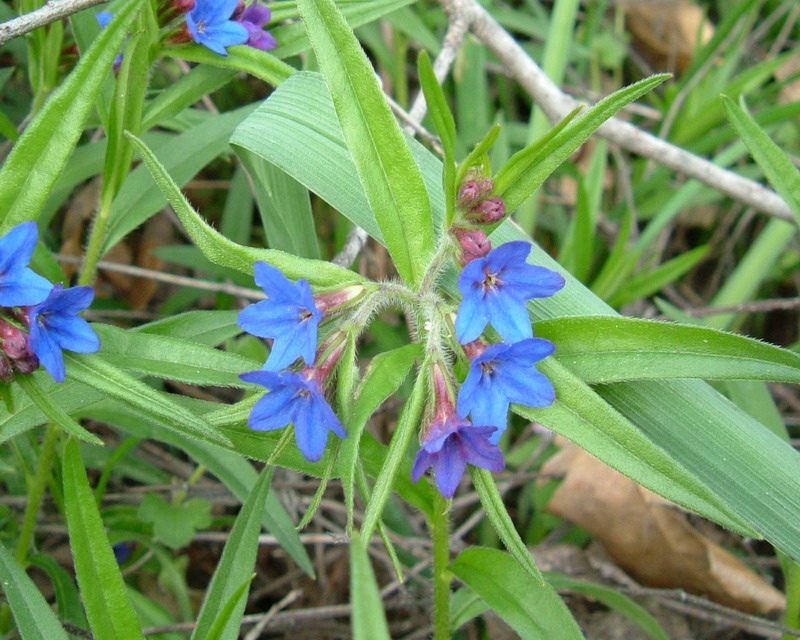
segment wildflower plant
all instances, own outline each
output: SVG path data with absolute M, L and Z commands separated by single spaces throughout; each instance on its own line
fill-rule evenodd
M 109 537 L 107 523 L 117 516 L 97 509 L 114 462 L 147 437 L 167 443 L 219 478 L 244 502 L 195 622 L 193 637 L 237 637 L 263 523 L 309 576 L 315 570 L 287 511 L 267 495 L 275 465 L 321 478 L 300 528 L 313 518 L 328 484 L 341 483 L 350 539 L 354 636 L 378 640 L 389 638 L 367 549 L 377 532 L 401 577 L 406 568 L 393 549 L 384 515 L 393 493 L 425 514 L 432 542 L 434 639 L 451 638 L 450 598 L 455 577 L 526 638 L 582 638 L 580 630 L 519 534 L 497 485 L 516 437 L 535 423 L 566 437 L 644 486 L 735 531 L 769 540 L 791 561 L 800 560 L 800 456 L 781 438 L 724 398 L 701 379 L 800 382 L 800 356 L 764 343 L 704 327 L 619 317 L 509 219 L 547 177 L 617 111 L 667 80 L 664 75 L 644 79 L 567 118 L 495 168 L 489 158 L 500 131 L 495 126 L 466 154 L 457 154 L 455 121 L 426 52 L 419 56 L 418 75 L 442 149 L 439 155 L 404 135 L 350 26 L 333 0 L 300 0 L 280 15 L 302 20 L 265 31 L 273 14 L 265 4 L 227 0 L 132 0 L 117 3 L 99 34 L 93 17 L 75 29 L 81 57 L 54 95 L 43 81 L 34 88 L 34 114 L 0 171 L 0 445 L 47 425 L 30 482 L 30 502 L 14 553 L 0 536 L 0 577 L 9 607 L 0 608 L 0 635 L 10 631 L 12 612 L 23 637 L 67 638 L 63 626 L 26 574 L 37 515 L 54 463 L 88 627 L 96 638 L 143 637 L 115 550 L 142 537 L 124 526 Z M 191 310 L 131 328 L 88 322 L 79 315 L 93 303 L 101 258 L 167 204 L 171 206 L 192 242 L 193 257 L 203 256 L 255 301 L 239 309 Z M 74 287 L 52 259 L 33 260 L 38 221 L 52 221 L 50 202 L 75 175 L 65 169 L 89 122 L 105 135 L 96 208 Z M 180 187 L 207 162 L 232 150 L 257 192 L 268 248 L 251 247 L 235 216 L 225 216 L 218 231 L 192 207 Z M 341 261 L 322 260 L 309 190 L 386 248 L 394 275 L 373 281 Z M 503 550 L 471 548 L 450 559 L 450 509 L 458 493 L 475 490 Z M 221 114 L 188 109 L 206 94 L 243 70 L 277 87 L 265 101 Z M 206 505 L 184 501 L 185 491 L 170 502 L 152 498 L 138 524 L 164 532 L 179 514 L 196 513 L 197 528 L 208 525 Z M 405 344 L 381 350 L 366 339 L 382 312 L 402 318 Z M 78 440 L 87 446 L 121 441 L 92 491 Z M 151 81 L 161 58 L 201 63 L 178 81 L 152 92 Z M 367 422 L 391 396 L 400 409 L 387 440 L 375 438 Z M 176 396 L 171 383 L 228 389 L 230 404 Z M 276 56 L 300 53 L 311 46 L 320 72 L 299 71 Z M 231 194 L 251 193 L 242 167 L 231 180 Z M 400 6 L 378 2 L 372 9 L 381 15 Z M 180 540 L 196 530 L 182 521 Z M 750 122 L 728 105 L 740 126 Z M 30 456 L 31 440 L 26 440 L 19 456 Z M 259 476 L 248 460 L 266 463 Z

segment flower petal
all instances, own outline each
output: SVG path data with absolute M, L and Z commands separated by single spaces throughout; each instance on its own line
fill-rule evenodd
M 21 270 L 27 266 L 35 247 L 38 233 L 36 223 L 32 221 L 27 221 L 12 227 L 4 236 L 0 237 L 0 274 Z
M 474 340 L 482 333 L 488 321 L 488 317 L 487 308 L 484 300 L 480 297 L 476 295 L 465 295 L 458 309 L 455 325 L 457 339 L 461 344 L 465 344 Z
M 262 288 L 267 296 L 273 301 L 280 301 L 298 303 L 298 292 L 294 284 L 277 268 L 270 264 L 263 261 L 259 261 L 254 264 L 254 277 L 256 284 Z
M 502 452 L 496 444 L 491 442 L 492 435 L 488 434 L 478 426 L 471 429 L 465 428 L 461 430 L 460 435 L 464 443 L 466 461 L 473 465 L 492 471 L 498 472 L 503 470 L 505 466 L 504 458 Z
M 466 468 L 466 452 L 451 439 L 445 445 L 439 453 L 434 456 L 433 463 L 436 484 L 441 494 L 447 498 L 452 498 L 456 490 Z
M 411 470 L 411 481 L 415 483 L 420 479 L 425 472 L 433 463 L 433 455 L 427 452 L 423 446 L 418 451 Z
M 42 330 L 36 325 L 32 323 L 29 343 L 31 349 L 38 358 L 40 363 L 57 382 L 63 382 L 65 375 L 65 369 L 62 352 L 60 347 L 52 338 L 46 330 Z
M 533 332 L 530 317 L 524 302 L 503 296 L 488 296 L 486 306 L 490 322 L 494 328 L 501 336 L 505 340 L 512 343 L 531 337 Z
M 96 352 L 100 347 L 100 342 L 98 336 L 85 319 L 77 316 L 68 317 L 57 315 L 49 319 L 46 331 L 61 348 L 80 353 L 89 353 Z
M 9 274 L 0 274 L 0 306 L 4 307 L 25 306 L 37 305 L 47 298 L 54 285 L 27 267 Z

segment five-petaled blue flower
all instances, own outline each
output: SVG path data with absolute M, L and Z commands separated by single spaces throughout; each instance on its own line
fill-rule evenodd
M 30 221 L 15 226 L 6 234 L 0 238 L 0 307 L 10 307 L 36 304 L 45 299 L 53 286 L 48 280 L 32 271 L 28 264 L 36 244 L 37 234 L 36 222 Z
M 248 424 L 252 429 L 262 431 L 278 429 L 286 426 L 290 423 L 294 423 L 296 443 L 305 458 L 313 462 L 317 461 L 322 457 L 327 441 L 328 430 L 342 438 L 346 437 L 346 431 L 324 397 L 322 386 L 315 374 L 316 369 L 308 368 L 300 373 L 289 371 L 275 372 L 262 370 L 247 372 L 240 375 L 241 380 L 266 386 L 270 391 L 257 401 L 248 419 Z
M 62 349 L 83 353 L 93 352 L 99 349 L 100 343 L 96 334 L 87 322 L 76 314 L 90 305 L 94 296 L 94 290 L 88 286 L 79 286 L 66 289 L 59 283 L 54 286 L 46 299 L 29 310 L 30 326 L 30 347 L 41 363 L 56 381 L 63 382 L 65 375 L 65 368 Z
M 492 250 L 483 258 L 476 258 L 465 266 L 458 280 L 458 287 L 464 297 L 459 307 L 455 325 L 458 340 L 463 344 L 473 341 L 481 334 L 489 321 L 504 340 L 511 343 L 532 337 L 532 329 L 525 301 L 532 298 L 551 296 L 562 288 L 565 282 L 561 275 L 547 268 L 528 264 L 526 260 L 532 246 L 528 242 L 517 241 L 504 244 Z
M 205 46 L 220 55 L 227 56 L 226 47 L 244 43 L 248 41 L 249 35 L 248 30 L 241 24 L 230 19 L 238 3 L 238 0 L 196 0 L 194 8 L 187 13 L 186 20 L 189 30 L 194 41 Z
M 417 482 L 429 467 L 433 466 L 436 484 L 441 494 L 447 498 L 453 497 L 468 462 L 475 466 L 498 472 L 504 470 L 504 457 L 498 446 L 491 441 L 491 437 L 497 428 L 490 426 L 474 426 L 469 422 L 451 415 L 444 419 L 438 418 L 433 422 L 412 466 L 411 476 L 412 482 Z
M 529 338 L 513 344 L 499 343 L 490 345 L 479 355 L 472 359 L 469 372 L 458 394 L 457 407 L 458 415 L 464 419 L 469 413 L 474 424 L 495 426 L 498 430 L 491 437 L 491 442 L 496 443 L 507 424 L 507 411 L 511 402 L 533 407 L 543 407 L 552 404 L 555 398 L 555 392 L 552 384 L 546 376 L 536 370 L 534 363 L 552 354 L 555 347 L 550 341 L 539 338 Z
M 273 35 L 263 30 L 263 28 L 269 21 L 271 17 L 271 10 L 267 7 L 258 4 L 258 0 L 254 0 L 251 4 L 247 6 L 241 14 L 235 19 L 247 29 L 249 35 L 246 45 L 263 50 L 269 50 L 274 48 L 278 45 Z
M 274 371 L 290 366 L 298 357 L 302 357 L 308 365 L 312 365 L 317 342 L 317 329 L 323 313 L 316 307 L 309 283 L 303 279 L 298 280 L 293 284 L 275 267 L 259 260 L 254 266 L 255 281 L 264 291 L 268 299 L 248 306 L 239 313 L 238 325 L 247 332 L 260 337 L 274 339 L 271 352 L 263 368 Z

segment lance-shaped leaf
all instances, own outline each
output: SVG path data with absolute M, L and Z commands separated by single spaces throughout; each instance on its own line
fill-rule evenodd
M 111 546 L 106 535 L 102 519 L 97 507 L 76 442 L 71 439 L 65 447 L 63 465 L 65 511 L 75 569 L 90 627 L 95 637 L 110 640 L 130 640 L 143 639 L 134 611 L 127 596 L 124 582 Z
M 525 640 L 582 640 L 583 636 L 563 601 L 549 584 L 535 581 L 512 556 L 498 550 L 483 548 L 471 548 L 462 552 L 451 565 L 452 572 L 478 595 Z
M 419 286 L 434 250 L 434 239 L 430 204 L 424 183 L 400 129 L 385 99 L 372 66 L 350 28 L 332 0 L 298 0 L 298 6 L 321 69 L 332 96 L 340 127 L 373 212 L 400 275 L 411 286 Z
M 16 560 L 11 552 L 0 544 L 0 584 L 5 595 L 6 600 L 11 609 L 17 628 L 23 640 L 68 640 L 67 633 L 57 619 L 50 606 L 36 586 Z
M 173 180 L 155 156 L 140 139 L 130 136 L 133 142 L 140 152 L 154 179 L 181 220 L 192 239 L 208 259 L 223 266 L 234 268 L 245 273 L 252 274 L 254 262 L 261 260 L 265 261 L 280 269 L 289 279 L 305 278 L 312 284 L 323 286 L 334 286 L 355 281 L 364 281 L 363 277 L 353 272 L 324 261 L 301 258 L 278 250 L 261 250 L 242 246 L 226 238 L 214 229 L 195 212 Z
M 130 27 L 132 21 L 141 6 L 139 0 L 129 0 L 118 11 L 107 27 L 101 33 L 67 78 L 49 99 L 27 128 L 15 145 L 0 171 L 0 233 L 21 222 L 36 219 L 83 131 L 86 120 L 94 107 L 97 95 Z
M 688 378 L 719 379 L 753 379 L 800 383 L 800 355 L 750 338 L 703 327 L 615 316 L 587 316 L 562 318 L 540 321 L 535 324 L 537 336 L 549 339 L 557 345 L 555 357 L 585 382 L 592 384 L 644 379 Z

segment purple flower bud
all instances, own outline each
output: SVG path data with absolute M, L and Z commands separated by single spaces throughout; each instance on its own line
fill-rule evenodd
M 503 199 L 499 197 L 491 197 L 481 202 L 467 214 L 467 218 L 471 221 L 480 224 L 491 224 L 502 220 L 505 216 L 505 207 Z
M 0 320 L 0 344 L 4 352 L 10 359 L 15 361 L 26 357 L 29 352 L 28 335 L 24 332 L 16 327 L 4 321 Z
M 364 286 L 359 284 L 355 284 L 338 289 L 322 292 L 314 296 L 314 304 L 318 309 L 324 313 L 328 313 L 338 310 L 345 305 L 355 300 L 363 294 L 365 290 Z
M 0 383 L 8 384 L 12 381 L 14 373 L 12 365 L 8 358 L 0 352 Z
M 40 363 L 38 357 L 29 350 L 24 356 L 14 361 L 14 365 L 19 372 L 24 374 L 28 374 L 39 368 Z
M 482 230 L 457 227 L 453 227 L 452 232 L 462 250 L 459 261 L 462 266 L 477 258 L 481 258 L 487 255 L 491 249 L 491 244 L 486 235 Z
M 476 183 L 480 193 L 481 198 L 485 198 L 491 194 L 495 187 L 494 181 L 490 178 L 485 176 L 481 176 L 476 179 Z
M 481 196 L 480 188 L 475 180 L 465 180 L 459 188 L 457 198 L 457 205 L 464 210 L 469 210 L 475 207 L 480 202 Z

